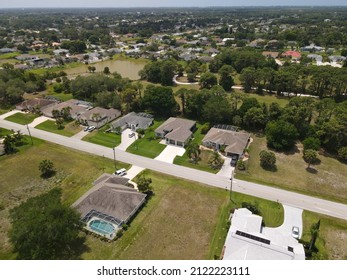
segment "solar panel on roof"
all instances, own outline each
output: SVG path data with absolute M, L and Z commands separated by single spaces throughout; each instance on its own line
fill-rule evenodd
M 236 235 L 243 236 L 243 237 L 251 239 L 262 243 L 270 245 L 270 240 L 265 239 L 257 236 L 253 235 L 240 231 L 237 230 L 236 233 Z

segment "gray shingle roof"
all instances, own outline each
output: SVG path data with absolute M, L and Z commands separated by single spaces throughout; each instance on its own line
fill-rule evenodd
M 86 216 L 90 211 L 95 210 L 124 222 L 128 221 L 140 206 L 144 203 L 146 195 L 138 192 L 134 189 L 127 187 L 123 183 L 128 180 L 114 175 L 107 174 L 103 174 L 100 178 L 95 181 L 95 191 L 91 192 L 83 199 L 76 204 L 75 207 L 81 214 L 82 218 Z
M 192 134 L 192 129 L 196 123 L 195 121 L 184 119 L 170 117 L 168 120 L 167 120 L 160 126 L 155 130 L 156 133 L 165 134 L 166 138 L 182 142 L 185 142 Z
M 202 141 L 205 144 L 211 142 L 209 143 L 214 143 L 227 146 L 224 151 L 228 153 L 242 154 L 248 143 L 249 137 L 250 139 L 250 135 L 249 133 L 245 133 L 226 130 L 215 128 L 211 128 Z

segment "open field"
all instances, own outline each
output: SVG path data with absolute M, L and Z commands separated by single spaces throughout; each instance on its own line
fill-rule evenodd
M 102 241 L 98 238 L 87 235 L 87 244 L 90 249 L 81 256 L 86 259 L 212 259 L 220 256 L 228 229 L 227 223 L 231 208 L 240 207 L 243 201 L 257 205 L 264 219 L 265 225 L 275 227 L 280 225 L 283 221 L 283 209 L 280 204 L 232 192 L 231 201 L 229 191 L 212 187 L 146 170 L 143 175 L 152 178 L 153 189 L 155 194 L 133 220 L 129 228 L 118 241 L 110 243 Z M 1 206 L 0 215 L 0 259 L 8 259 L 16 257 L 11 253 L 11 247 L 7 238 L 7 232 L 10 226 L 8 218 L 9 209 L 32 197 L 58 186 L 63 189 L 63 202 L 70 205 L 84 193 L 92 187 L 92 183 L 102 172 L 112 172 L 114 169 L 112 160 L 83 153 L 45 142 L 34 138 L 34 146 L 26 145 L 19 148 L 19 152 L 12 155 L 0 157 L 0 202 Z M 304 211 L 304 230 L 303 240 L 310 241 L 309 229 L 311 224 L 321 218 L 321 232 L 316 244 L 319 249 L 321 258 L 336 259 L 346 259 L 347 222 L 317 214 Z M 42 179 L 37 166 L 42 159 L 49 159 L 53 161 L 57 172 L 55 176 L 49 179 Z M 130 168 L 127 165 L 120 163 L 120 167 Z M 1 134 L 9 132 L 1 128 Z
M 250 147 L 250 157 L 246 164 L 246 172 L 237 171 L 236 178 L 270 185 L 306 194 L 340 202 L 347 203 L 347 165 L 340 162 L 334 158 L 321 154 L 317 155 L 320 160 L 320 164 L 314 166 L 315 172 L 310 172 L 306 169 L 307 165 L 302 158 L 302 144 L 298 143 L 296 149 L 290 153 L 280 153 L 273 151 L 276 156 L 276 160 L 277 171 L 265 171 L 260 165 L 259 154 L 261 150 L 267 150 L 266 141 L 266 137 L 259 137 L 252 135 L 254 140 Z
M 109 132 L 105 132 L 107 126 L 104 127 L 98 130 L 95 130 L 84 137 L 82 140 L 96 144 L 112 148 L 118 146 L 121 142 L 121 135 L 119 135 L 115 133 Z
M 253 93 L 244 93 L 246 97 L 253 97 L 257 99 L 259 103 L 264 103 L 269 106 L 272 103 L 278 103 L 281 107 L 285 107 L 289 102 L 290 99 L 287 97 L 278 97 L 274 94 L 270 95 L 271 94 L 265 94 L 261 95 Z
M 318 250 L 318 259 L 341 260 L 347 260 L 347 221 L 325 216 L 308 211 L 304 211 L 303 215 L 304 229 L 302 239 L 306 242 L 310 242 L 311 237 L 310 230 L 312 223 L 317 223 L 320 219 L 320 228 L 317 240 L 315 244 Z
M 161 139 L 156 139 L 155 132 L 154 132 L 156 128 L 160 126 L 163 122 L 162 120 L 158 121 L 159 120 L 155 120 L 153 125 L 147 129 L 146 130 L 145 134 L 142 139 L 138 139 L 128 147 L 126 151 L 135 154 L 151 158 L 155 158 L 156 157 L 165 149 L 166 145 L 160 144 Z
M 39 129 L 69 137 L 74 135 L 82 130 L 82 127 L 78 125 L 75 125 L 74 121 L 66 123 L 67 122 L 64 122 L 64 126 L 62 129 L 58 129 L 57 125 L 56 125 L 55 121 L 48 120 L 36 126 L 35 128 Z
M 88 235 L 87 244 L 91 250 L 82 256 L 87 259 L 161 259 L 213 259 L 215 255 L 219 256 L 223 247 L 227 230 L 227 223 L 231 206 L 228 192 L 177 178 L 146 170 L 144 174 L 152 179 L 153 190 L 155 194 L 132 222 L 129 228 L 120 239 L 113 243 L 106 243 L 94 237 Z M 283 215 L 283 209 L 279 204 L 241 195 L 236 194 L 231 197 L 238 206 L 243 201 L 254 203 L 258 200 L 258 205 L 269 224 L 277 225 Z
M 14 258 L 10 251 L 10 245 L 7 236 L 7 232 L 10 226 L 8 218 L 9 210 L 29 198 L 45 192 L 55 187 L 60 187 L 63 191 L 63 202 L 69 205 L 75 201 L 83 194 L 92 187 L 92 182 L 104 172 L 114 172 L 114 164 L 112 160 L 107 159 L 65 148 L 61 146 L 44 142 L 34 138 L 34 146 L 26 145 L 19 148 L 19 152 L 12 155 L 5 155 L 0 157 L 0 168 L 1 172 L 0 181 L 0 203 L 4 209 L 0 211 L 0 259 Z M 39 162 L 44 159 L 48 159 L 53 162 L 56 170 L 56 175 L 49 179 L 42 179 L 38 168 Z M 129 168 L 129 165 L 118 163 L 120 167 Z M 28 139 L 26 143 L 31 143 Z
M 15 114 L 10 116 L 5 119 L 6 120 L 20 124 L 25 125 L 31 123 L 34 119 L 38 117 L 39 116 L 31 113 L 23 114 L 25 113 L 17 113 Z

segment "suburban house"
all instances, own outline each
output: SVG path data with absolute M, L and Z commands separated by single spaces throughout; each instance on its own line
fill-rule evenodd
M 287 51 L 281 54 L 283 55 L 280 56 L 285 57 L 289 57 L 293 59 L 294 60 L 300 60 L 301 58 L 301 53 L 296 51 L 294 51 L 288 50 L 290 51 Z
M 111 123 L 111 130 L 115 130 L 119 127 L 122 131 L 128 128 L 129 128 L 133 131 L 135 131 L 138 129 L 145 129 L 152 125 L 154 120 L 152 115 L 144 113 L 139 113 L 131 112 L 119 119 Z
M 115 175 L 105 173 L 98 178 L 93 184 L 93 188 L 86 193 L 72 205 L 81 215 L 81 219 L 86 225 L 86 229 L 103 236 L 109 239 L 113 239 L 116 235 L 117 231 L 121 228 L 123 224 L 127 223 L 144 203 L 146 198 L 146 194 L 140 193 L 135 189 L 128 186 L 127 187 L 128 179 Z
M 158 127 L 155 131 L 156 136 L 163 138 L 166 142 L 166 144 L 170 144 L 184 147 L 192 137 L 193 133 L 196 129 L 196 123 L 195 121 L 178 118 L 171 117 L 162 124 L 162 125 Z
M 92 107 L 91 103 L 74 99 L 72 99 L 67 101 L 52 105 L 53 106 L 47 106 L 41 110 L 44 116 L 49 117 L 53 117 L 52 111 L 55 110 L 61 111 L 63 108 L 70 107 L 70 112 L 72 120 L 73 119 L 75 119 L 82 114 L 91 109 L 92 109 Z
M 250 133 L 238 132 L 232 127 L 228 129 L 219 128 L 219 126 L 210 129 L 201 142 L 204 146 L 218 150 L 224 149 L 227 156 L 232 157 L 237 157 L 237 160 L 243 156 L 245 148 L 246 148 L 250 140 Z
M 262 227 L 262 217 L 255 215 L 249 210 L 245 208 L 241 208 L 234 211 L 231 221 L 231 226 L 229 229 L 222 254 L 223 260 L 305 260 L 305 254 L 303 245 L 296 240 L 293 236 L 292 238 L 290 230 L 287 235 L 275 230 Z
M 57 105 L 59 102 L 56 100 L 41 98 L 33 98 L 35 99 L 31 99 L 25 100 L 22 102 L 16 105 L 16 109 L 18 110 L 25 111 L 35 112 L 43 110 L 44 108 L 50 106 Z
M 76 118 L 81 124 L 89 126 L 94 126 L 98 128 L 113 120 L 117 118 L 122 114 L 119 110 L 111 108 L 112 109 L 107 109 L 99 107 L 96 107 L 92 109 L 87 111 L 86 111 L 80 115 Z
M 264 51 L 263 50 L 262 55 L 268 58 L 272 58 L 274 59 L 278 58 L 279 54 L 279 52 Z

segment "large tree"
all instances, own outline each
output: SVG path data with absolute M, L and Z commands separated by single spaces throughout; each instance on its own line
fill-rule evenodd
M 277 121 L 273 121 L 269 122 L 266 126 L 265 132 L 267 140 L 268 145 L 271 147 L 275 148 L 277 150 L 288 150 L 294 147 L 296 141 L 299 135 L 297 130 L 294 125 L 283 120 L 279 120 Z
M 148 109 L 161 116 L 170 116 L 174 114 L 179 110 L 179 106 L 175 100 L 172 88 L 168 87 L 156 86 L 149 85 L 146 89 L 142 101 L 142 107 Z
M 9 232 L 10 240 L 13 246 L 13 249 L 19 259 L 47 260 L 52 259 L 78 259 L 83 248 L 84 238 L 80 237 L 80 230 L 82 227 L 79 215 L 75 210 L 61 203 L 61 189 L 54 189 L 46 193 L 28 200 L 10 211 L 10 217 L 12 226 Z

